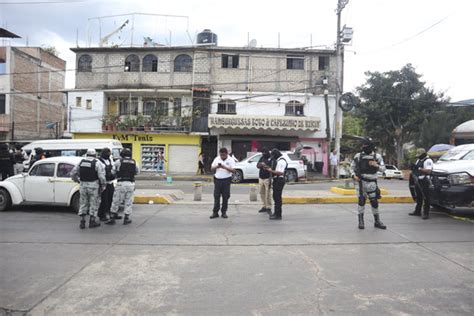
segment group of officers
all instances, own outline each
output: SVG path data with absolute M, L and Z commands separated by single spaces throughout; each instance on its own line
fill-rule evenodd
M 88 149 L 85 158 L 81 160 L 79 164 L 74 167 L 71 173 L 72 179 L 80 184 L 80 205 L 79 209 L 80 223 L 80 229 L 86 228 L 86 216 L 89 215 L 89 228 L 99 227 L 101 221 L 108 225 L 114 225 L 116 221 L 123 218 L 118 215 L 119 207 L 124 204 L 124 211 L 123 224 L 126 225 L 132 223 L 131 217 L 133 200 L 133 196 L 135 188 L 135 177 L 138 173 L 138 169 L 135 161 L 131 158 L 132 156 L 130 149 L 126 148 L 121 151 L 121 158 L 114 161 L 109 148 L 104 148 L 97 160 L 97 154 L 95 149 Z M 117 180 L 117 184 L 114 188 L 113 180 Z
M 375 145 L 371 139 L 366 139 L 362 145 L 361 151 L 355 155 L 351 165 L 351 171 L 352 177 L 357 184 L 356 189 L 358 200 L 358 229 L 365 229 L 364 214 L 366 201 L 369 200 L 374 220 L 374 228 L 384 229 L 388 227 L 380 220 L 379 203 L 381 196 L 377 181 L 378 173 L 386 170 L 382 156 L 376 152 Z M 278 149 L 269 150 L 265 148 L 261 150 L 262 156 L 257 164 L 259 171 L 259 190 L 263 206 L 258 212 L 269 214 L 269 220 L 282 220 L 282 193 L 285 183 L 285 171 L 289 165 Z M 211 166 L 211 171 L 215 172 L 214 179 L 214 207 L 212 211 L 211 219 L 219 217 L 219 210 L 222 218 L 227 218 L 228 200 L 230 196 L 230 187 L 233 173 L 235 173 L 235 161 L 229 156 L 226 148 L 220 148 L 219 156 L 215 158 Z M 433 166 L 433 162 L 424 149 L 420 148 L 416 151 L 417 161 L 412 167 L 412 173 L 416 183 L 416 209 L 408 215 L 415 216 L 420 216 L 424 219 L 428 219 L 430 206 L 429 193 L 429 179 Z M 272 214 L 272 196 L 274 204 L 274 211 Z M 222 207 L 220 202 L 222 197 Z
M 105 148 L 101 153 L 98 160 L 95 149 L 89 149 L 85 157 L 72 171 L 71 175 L 73 180 L 80 183 L 80 207 L 79 212 L 81 230 L 86 227 L 85 217 L 89 214 L 89 229 L 100 226 L 99 220 L 109 225 L 114 225 L 115 221 L 122 218 L 118 213 L 120 205 L 124 203 L 124 225 L 130 224 L 135 186 L 135 175 L 139 172 L 135 161 L 131 157 L 131 151 L 126 148 L 122 150 L 120 159 L 113 161 L 110 148 Z M 351 164 L 352 177 L 357 184 L 356 189 L 358 200 L 358 229 L 365 229 L 364 216 L 366 200 L 369 200 L 374 219 L 374 227 L 381 229 L 388 228 L 380 219 L 378 200 L 382 197 L 377 182 L 377 172 L 385 172 L 385 166 L 381 155 L 376 153 L 374 144 L 370 139 L 363 143 L 361 152 L 356 154 Z M 282 194 L 285 183 L 285 174 L 288 164 L 281 152 L 277 149 L 268 150 L 264 148 L 260 159 L 257 164 L 259 171 L 259 190 L 263 206 L 258 212 L 268 214 L 270 220 L 282 220 Z M 222 218 L 228 218 L 227 212 L 232 176 L 235 171 L 235 161 L 228 153 L 227 148 L 221 148 L 218 155 L 211 164 L 211 170 L 214 174 L 214 205 L 210 219 L 218 218 L 220 213 Z M 416 208 L 410 215 L 428 219 L 430 206 L 428 190 L 429 184 L 429 175 L 433 167 L 433 162 L 427 155 L 425 149 L 417 149 L 417 161 L 412 168 L 412 173 L 416 181 Z M 272 214 L 272 197 L 274 205 L 274 211 Z M 115 187 L 112 182 L 116 179 L 117 183 Z

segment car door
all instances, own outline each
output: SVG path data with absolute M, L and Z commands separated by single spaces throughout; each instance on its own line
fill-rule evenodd
M 55 163 L 51 162 L 45 163 L 38 163 L 31 169 L 29 174 L 24 180 L 24 184 L 25 200 L 28 202 L 54 203 L 54 179 Z
M 62 204 L 67 204 L 69 201 L 71 191 L 80 185 L 71 179 L 71 173 L 74 166 L 73 164 L 61 162 L 57 164 L 56 175 L 53 180 L 54 184 L 54 199 L 55 203 Z
M 258 179 L 259 173 L 259 169 L 257 168 L 257 164 L 261 157 L 261 154 L 256 154 L 256 155 L 250 158 L 247 162 L 245 168 L 245 179 Z

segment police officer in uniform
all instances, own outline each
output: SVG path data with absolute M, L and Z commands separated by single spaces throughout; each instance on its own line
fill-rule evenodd
M 13 155 L 14 157 L 14 175 L 19 174 L 23 172 L 24 168 L 23 162 L 28 159 L 28 157 L 24 151 L 22 149 L 21 145 L 17 144 L 15 147 L 15 151 Z
M 89 222 L 89 228 L 94 228 L 100 226 L 100 222 L 96 222 L 97 211 L 98 212 L 100 194 L 104 189 L 106 180 L 104 167 L 100 161 L 96 159 L 96 153 L 95 149 L 88 149 L 86 153 L 86 157 L 76 166 L 73 169 L 71 173 L 73 180 L 80 183 L 80 203 L 79 216 L 81 217 L 80 226 L 81 230 L 85 228 L 85 217 L 88 213 L 90 215 Z
M 259 211 L 259 213 L 264 213 L 271 214 L 272 203 L 271 196 L 271 184 L 272 180 L 271 173 L 264 169 L 272 165 L 271 158 L 269 150 L 265 148 L 261 149 L 262 155 L 256 166 L 259 170 L 259 190 L 263 206 Z
M 374 218 L 374 227 L 381 229 L 386 229 L 386 226 L 381 222 L 378 207 L 378 200 L 380 197 L 380 191 L 377 184 L 377 171 L 384 172 L 385 168 L 383 160 L 380 154 L 375 154 L 375 146 L 371 139 L 367 139 L 362 146 L 362 152 L 356 154 L 351 165 L 351 170 L 353 179 L 358 182 L 357 192 L 358 198 L 358 211 L 359 229 L 364 229 L 364 213 L 366 198 L 368 197 L 371 205 Z
M 106 181 L 106 186 L 104 190 L 101 195 L 101 200 L 99 208 L 98 215 L 100 221 L 107 221 L 110 211 L 114 192 L 114 188 L 113 181 L 115 178 L 116 172 L 114 163 L 111 157 L 111 148 L 104 148 L 101 152 L 99 159 L 102 164 L 104 165 Z M 115 219 L 121 219 L 121 217 L 117 215 Z
M 285 183 L 285 174 L 288 164 L 278 149 L 275 148 L 271 150 L 272 167 L 266 167 L 265 170 L 271 173 L 273 178 L 272 183 L 273 192 L 274 208 L 274 213 L 269 216 L 270 220 L 282 220 L 282 193 Z
M 117 183 L 113 197 L 111 209 L 111 218 L 104 224 L 110 225 L 114 225 L 116 219 L 121 219 L 118 216 L 118 210 L 120 205 L 124 202 L 124 215 L 125 213 L 123 224 L 126 225 L 132 223 L 130 217 L 132 212 L 133 196 L 135 188 L 135 175 L 138 174 L 138 169 L 135 161 L 131 157 L 132 155 L 130 149 L 124 148 L 121 153 L 122 158 L 116 161 L 115 164 Z
M 226 148 L 221 148 L 219 151 L 219 155 L 214 160 L 211 165 L 211 172 L 215 172 L 214 177 L 214 205 L 210 219 L 218 218 L 220 209 L 222 218 L 228 218 L 227 214 L 228 205 L 228 201 L 232 192 L 230 190 L 231 186 L 232 174 L 236 172 L 234 168 L 235 168 L 235 160 L 229 156 Z M 222 206 L 221 208 L 220 201 L 222 195 Z
M 429 219 L 430 204 L 429 191 L 430 179 L 430 175 L 433 169 L 433 161 L 427 154 L 425 149 L 419 148 L 416 152 L 417 160 L 412 170 L 412 176 L 415 177 L 416 205 L 415 211 L 408 214 L 414 216 L 422 216 L 422 219 Z M 421 213 L 423 208 L 423 214 Z
M 9 177 L 13 175 L 13 156 L 10 152 L 7 144 L 0 144 L 0 165 L 1 179 L 2 181 Z

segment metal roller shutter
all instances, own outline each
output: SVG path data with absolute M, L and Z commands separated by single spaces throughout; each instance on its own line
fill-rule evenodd
M 197 163 L 200 147 L 193 145 L 169 145 L 168 163 L 169 169 L 169 174 L 186 173 L 196 173 L 197 169 Z

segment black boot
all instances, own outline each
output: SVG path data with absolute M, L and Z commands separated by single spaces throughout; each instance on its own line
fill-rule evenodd
M 375 214 L 374 217 L 375 222 L 374 223 L 374 227 L 377 228 L 381 229 L 385 229 L 387 228 L 380 220 L 379 214 Z
M 425 219 L 429 219 L 429 208 L 428 210 L 424 210 L 422 215 L 422 219 L 427 220 Z
M 85 229 L 85 216 L 83 215 L 79 216 L 81 217 L 80 224 L 80 229 Z
M 224 218 L 228 218 L 228 217 L 225 212 L 223 213 L 222 213 L 221 217 Z
M 111 213 L 109 219 L 104 223 L 107 225 L 113 225 L 115 224 L 115 220 L 117 216 L 117 213 Z
M 100 223 L 95 221 L 95 216 L 90 216 L 89 224 L 89 228 L 93 228 L 101 226 L 101 224 Z
M 118 213 L 114 213 L 111 215 L 111 219 L 112 218 L 116 220 L 118 220 L 122 219 L 122 216 L 118 215 Z
M 267 209 L 263 207 L 259 210 L 259 213 L 267 213 Z
M 219 214 L 217 213 L 213 213 L 210 217 L 210 219 L 218 218 L 219 216 Z
M 363 229 L 365 228 L 364 221 L 364 214 L 358 214 L 358 227 L 359 229 Z
M 408 215 L 413 216 L 421 216 L 421 211 L 416 210 L 412 211 L 414 212 L 408 213 Z
M 129 215 L 125 215 L 123 223 L 124 225 L 128 225 L 128 224 L 132 223 L 132 221 L 129 217 Z

